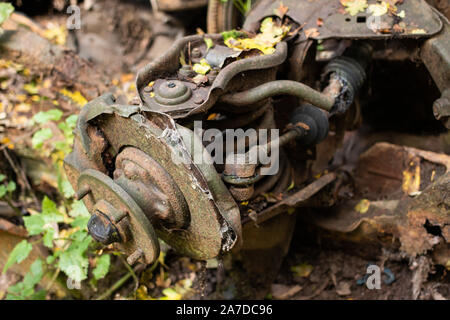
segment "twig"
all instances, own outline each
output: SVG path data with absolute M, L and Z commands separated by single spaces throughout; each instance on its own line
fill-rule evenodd
M 26 187 L 30 192 L 35 202 L 36 207 L 39 208 L 40 206 L 39 202 L 36 195 L 31 187 L 25 174 L 24 175 L 24 170 L 19 170 L 19 169 L 10 156 L 7 149 L 3 149 L 3 152 L 5 156 L 15 172 L 17 176 L 21 178 L 22 181 Z
M 139 284 L 139 280 L 134 271 L 131 267 L 126 261 L 120 253 L 119 258 L 121 261 L 125 266 L 131 274 L 133 277 L 136 283 L 137 286 Z
M 133 272 L 129 272 L 115 283 L 105 292 L 103 294 L 96 298 L 96 300 L 104 300 L 106 299 L 122 286 L 122 285 L 128 281 L 128 279 L 132 277 L 134 272 L 135 272 L 144 266 L 145 265 L 138 265 Z
M 58 267 L 55 272 L 46 288 L 46 291 L 49 291 L 53 285 L 58 276 L 60 272 L 60 268 Z

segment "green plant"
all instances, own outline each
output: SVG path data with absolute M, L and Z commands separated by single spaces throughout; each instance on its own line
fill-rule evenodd
M 252 5 L 252 1 L 250 0 L 232 0 L 234 5 L 238 10 L 241 14 L 245 16 L 250 10 Z M 226 3 L 229 1 L 227 0 L 221 0 L 221 2 Z
M 9 3 L 0 2 L 0 25 L 2 25 L 9 17 L 13 12 L 14 11 L 14 7 Z M 4 32 L 2 31 L 4 30 L 0 28 L 0 33 Z
M 99 255 L 95 254 L 95 246 L 87 230 L 87 225 L 90 215 L 82 201 L 77 201 L 73 199 L 74 192 L 63 171 L 62 164 L 65 155 L 70 153 L 74 137 L 73 132 L 78 116 L 72 115 L 61 121 L 63 114 L 60 110 L 55 109 L 37 113 L 33 118 L 33 123 L 42 126 L 32 137 L 32 147 L 45 156 L 52 158 L 58 178 L 59 201 L 55 202 L 46 196 L 43 199 L 40 212 L 34 212 L 30 210 L 31 215 L 22 217 L 29 236 L 35 236 L 39 239 L 32 242 L 24 240 L 17 244 L 10 254 L 3 270 L 4 274 L 14 263 L 20 263 L 28 257 L 35 244 L 41 243 L 50 250 L 46 260 L 36 259 L 22 281 L 8 289 L 7 299 L 44 299 L 47 293 L 61 272 L 69 278 L 68 282 L 69 290 L 72 283 L 76 289 L 82 281 L 88 278 L 90 262 L 89 257 L 93 258 L 95 266 L 92 271 L 93 279 L 96 281 L 106 276 L 109 270 L 110 258 L 108 254 Z M 4 197 L 15 189 L 15 184 L 10 182 L 6 185 L 0 185 L 0 195 Z M 36 286 L 46 274 L 50 277 L 50 284 L 43 290 L 36 291 Z M 50 122 L 58 123 L 55 134 L 49 127 L 41 128 Z M 5 180 L 2 176 L 0 182 Z

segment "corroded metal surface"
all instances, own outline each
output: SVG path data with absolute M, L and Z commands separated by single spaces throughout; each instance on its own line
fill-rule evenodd
M 152 62 L 139 71 L 137 79 L 137 88 L 143 105 L 150 110 L 167 113 L 175 118 L 184 117 L 195 114 L 205 112 L 211 108 L 216 102 L 218 97 L 226 91 L 228 87 L 235 77 L 241 83 L 246 72 L 265 72 L 264 70 L 275 67 L 283 63 L 287 56 L 287 43 L 278 43 L 275 53 L 268 55 L 257 56 L 235 61 L 223 68 L 215 77 L 211 85 L 207 86 L 198 86 L 191 82 L 177 80 L 177 72 L 180 67 L 180 57 L 182 53 L 186 56 L 188 56 L 190 48 L 198 48 L 203 56 L 206 52 L 206 45 L 202 36 L 191 36 L 178 40 L 164 56 Z M 179 88 L 181 86 L 188 89 L 176 98 L 177 104 L 171 104 L 167 98 L 161 99 L 161 87 L 165 87 L 174 82 L 175 80 Z M 222 35 L 208 35 L 212 40 L 218 43 L 222 40 Z M 154 94 L 145 90 L 149 83 L 154 82 L 153 86 Z M 200 56 L 196 59 L 200 60 L 202 56 Z M 258 77 L 252 77 L 253 80 Z
M 426 32 L 423 34 L 402 33 L 390 34 L 375 33 L 368 27 L 366 22 L 370 15 L 365 12 L 361 12 L 355 16 L 351 16 L 340 12 L 343 7 L 338 0 L 310 0 L 306 1 L 288 0 L 279 1 L 267 0 L 262 0 L 249 13 L 244 25 L 242 29 L 254 31 L 258 30 L 260 21 L 265 17 L 274 15 L 274 11 L 283 3 L 290 10 L 285 14 L 290 17 L 305 29 L 316 28 L 318 19 L 322 19 L 324 24 L 318 29 L 320 34 L 310 37 L 317 40 L 334 38 L 345 39 L 385 39 L 394 37 L 399 38 L 419 38 L 431 36 L 439 32 L 442 28 L 442 22 L 439 17 L 424 0 L 409 0 L 405 1 L 401 4 L 397 4 L 399 10 L 403 10 L 407 13 L 403 20 L 407 26 L 411 26 L 414 29 L 422 29 Z M 384 24 L 392 28 L 395 23 L 395 18 L 385 13 L 380 19 L 380 24 Z
M 199 259 L 208 259 L 219 255 L 223 248 L 231 248 L 236 240 L 236 233 L 229 223 L 224 219 L 214 201 L 207 182 L 202 173 L 193 163 L 172 119 L 166 115 L 153 112 L 144 112 L 144 114 L 137 114 L 128 118 L 122 117 L 116 114 L 100 116 L 97 120 L 102 122 L 102 131 L 114 150 L 119 150 L 125 146 L 133 146 L 146 153 L 162 166 L 177 184 L 188 204 L 190 215 L 190 222 L 188 227 L 184 229 L 168 229 L 161 227 L 156 230 L 158 236 L 181 253 Z M 179 161 L 174 161 L 174 156 Z M 121 132 L 120 136 L 116 132 Z
M 127 192 L 118 185 L 110 178 L 106 175 L 95 170 L 89 169 L 81 173 L 78 182 L 77 190 L 89 185 L 90 191 L 86 196 L 91 201 L 83 201 L 90 212 L 95 211 L 91 203 L 97 203 L 102 200 L 105 199 L 117 209 L 123 211 L 127 211 L 127 225 L 130 229 L 131 237 L 128 241 L 117 243 L 118 246 L 129 255 L 133 254 L 137 250 L 142 250 L 143 254 L 143 261 L 147 263 L 151 263 L 157 259 L 159 255 L 159 244 L 154 230 L 150 222 L 135 201 L 129 196 Z

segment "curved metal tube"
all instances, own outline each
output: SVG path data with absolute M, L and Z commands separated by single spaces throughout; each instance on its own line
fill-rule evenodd
M 334 99 L 306 85 L 299 82 L 288 80 L 278 80 L 276 81 L 272 81 L 246 91 L 235 93 L 226 94 L 221 97 L 219 101 L 236 106 L 243 106 L 255 103 L 264 99 L 277 95 L 287 94 L 295 96 L 305 100 L 313 105 L 325 110 L 330 111 L 334 105 L 335 101 Z

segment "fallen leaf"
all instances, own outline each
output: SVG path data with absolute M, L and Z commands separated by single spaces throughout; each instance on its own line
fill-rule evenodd
M 363 214 L 367 212 L 370 207 L 370 201 L 366 199 L 362 199 L 355 207 L 355 210 L 360 213 Z
M 68 33 L 66 28 L 64 24 L 60 26 L 53 26 L 43 32 L 43 36 L 53 42 L 59 45 L 65 45 L 67 40 L 67 35 Z
M 289 8 L 282 3 L 284 2 L 280 2 L 280 4 L 278 8 L 274 10 L 274 14 L 282 19 L 284 19 L 283 18 L 289 10 Z
M 402 10 L 396 15 L 399 17 L 403 19 L 404 17 L 405 19 L 406 14 L 404 10 Z
M 192 70 L 201 75 L 206 75 L 211 69 L 211 67 L 206 60 L 207 59 L 203 59 L 198 63 L 194 64 L 193 68 L 194 69 Z
M 67 97 L 71 100 L 77 104 L 81 107 L 82 107 L 87 104 L 88 101 L 87 100 L 79 91 L 72 92 L 66 89 L 62 89 L 59 91 L 63 96 Z
M 293 273 L 297 276 L 301 277 L 305 277 L 305 278 L 309 276 L 313 270 L 313 266 L 306 263 L 302 263 L 302 264 L 295 266 L 293 266 L 290 268 Z
M 302 287 L 298 285 L 290 286 L 285 285 L 281 284 L 273 284 L 272 283 L 271 288 L 272 297 L 277 300 L 285 300 L 293 296 L 302 290 Z
M 270 17 L 265 19 L 261 23 L 260 32 L 255 37 L 251 38 L 236 38 L 229 35 L 227 39 L 224 41 L 225 45 L 234 50 L 239 51 L 249 51 L 253 49 L 256 49 L 260 51 L 264 54 L 272 54 L 275 50 L 274 46 L 278 43 L 286 36 L 290 29 L 290 26 L 285 25 L 279 26 L 272 20 L 274 19 Z
M 384 1 L 383 1 L 379 4 L 372 4 L 368 6 L 367 11 L 373 15 L 371 16 L 380 16 L 384 15 L 388 12 L 389 4 L 388 4 Z
M 323 19 L 321 18 L 317 18 L 316 23 L 318 27 L 322 27 L 323 25 Z
M 305 32 L 305 36 L 308 38 L 318 37 L 320 34 L 317 28 L 309 28 L 311 29 L 306 29 Z
M 345 8 L 346 12 L 347 12 L 352 16 L 354 16 L 360 12 L 364 12 L 367 7 L 368 7 L 367 0 L 340 0 L 340 2 Z
M 426 30 L 417 28 L 418 29 L 414 29 L 410 31 L 410 34 L 425 34 L 427 33 Z
M 343 282 L 339 282 L 336 288 L 336 293 L 341 296 L 346 296 L 351 294 L 350 285 L 350 283 L 342 281 Z
M 206 49 L 208 50 L 214 46 L 213 40 L 210 38 L 206 37 L 205 36 L 204 41 L 207 47 Z
M 193 79 L 192 77 L 192 81 L 196 84 L 198 85 L 203 84 L 208 82 L 208 77 L 205 75 L 201 74 L 197 74 Z
M 407 169 L 403 171 L 403 174 L 402 189 L 404 193 L 411 196 L 415 195 L 419 192 L 420 188 L 420 159 L 415 159 L 417 160 L 414 160 L 409 163 L 409 167 Z

